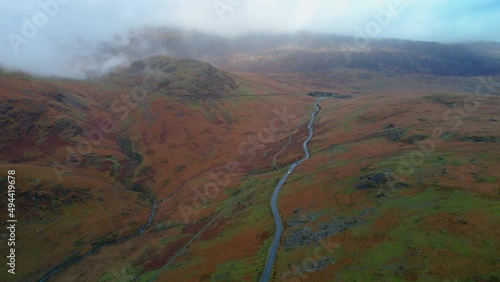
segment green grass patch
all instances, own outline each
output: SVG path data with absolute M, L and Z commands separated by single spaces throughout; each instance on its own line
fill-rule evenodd
M 331 154 L 335 155 L 345 153 L 349 151 L 349 146 L 342 144 L 338 144 L 340 145 L 332 145 L 328 150 Z
M 365 112 L 365 110 L 369 108 L 371 106 L 370 103 L 366 103 L 368 104 L 365 104 L 356 108 L 355 110 L 348 114 L 340 118 L 341 121 L 340 126 L 344 127 L 345 130 L 347 126 L 348 127 L 349 127 L 349 123 L 351 123 L 354 119 L 358 117 Z
M 253 94 L 247 86 L 240 84 L 242 83 L 236 83 L 238 84 L 238 88 L 235 91 L 236 94 L 239 95 L 251 95 Z
M 429 215 L 434 213 L 439 210 L 455 213 L 477 209 L 478 207 L 482 207 L 482 210 L 494 213 L 495 209 L 494 207 L 495 201 L 476 193 L 459 190 L 443 190 L 438 187 L 430 187 L 418 194 L 410 197 L 406 196 L 393 199 L 385 205 L 380 208 L 385 209 L 400 208 L 408 213 L 413 212 L 418 212 L 422 215 Z
M 184 170 L 186 167 L 185 165 L 179 165 L 174 171 L 176 172 L 180 172 Z
M 406 249 L 406 247 L 403 243 L 399 242 L 383 242 L 378 244 L 377 244 L 364 253 L 364 260 L 366 264 L 375 267 L 381 267 L 391 261 L 403 255 Z
M 102 275 L 98 281 L 101 282 L 124 281 L 134 281 L 134 279 L 136 279 L 140 272 L 137 268 L 132 267 L 131 264 L 127 264 L 118 271 L 119 270 L 113 270 Z
M 204 115 L 206 120 L 210 123 L 212 124 L 216 124 L 218 123 L 218 119 L 216 114 L 212 111 L 207 111 L 209 110 L 205 111 L 204 110 Z
M 476 176 L 475 178 L 477 182 L 482 183 L 495 183 L 497 182 L 497 178 L 492 176 L 488 176 L 484 177 L 480 176 Z
M 252 272 L 251 267 L 244 258 L 239 260 L 232 260 L 224 263 L 217 266 L 215 272 L 211 276 L 211 281 L 241 281 L 242 277 L 251 272 Z

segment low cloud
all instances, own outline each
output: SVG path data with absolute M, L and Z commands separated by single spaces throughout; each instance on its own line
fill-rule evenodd
M 97 0 L 77 1 L 73 0 L 20 1 L 14 5 L 7 1 L 0 1 L 2 39 L 0 43 L 0 65 L 43 75 L 55 75 L 79 78 L 87 71 L 102 73 L 134 59 L 127 54 L 121 53 L 98 57 L 99 51 L 107 45 L 129 45 L 130 32 L 148 27 L 168 26 L 181 29 L 193 29 L 225 36 L 232 36 L 252 31 L 273 33 L 305 31 L 355 36 L 359 36 L 359 31 L 369 30 L 371 22 L 385 23 L 390 15 L 390 24 L 381 24 L 381 29 L 373 36 L 379 38 L 397 38 L 446 42 L 469 41 L 500 41 L 500 35 L 494 27 L 500 25 L 500 2 L 493 0 L 463 1 L 401 0 L 362 0 L 358 1 L 336 0 L 155 0 L 146 1 L 116 0 L 101 1 Z M 397 13 L 388 15 L 389 5 L 398 6 Z M 142 47 L 150 53 L 149 46 Z

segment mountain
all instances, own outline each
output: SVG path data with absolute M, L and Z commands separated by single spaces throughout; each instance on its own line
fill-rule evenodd
M 19 181 L 16 193 L 17 215 L 24 222 L 19 229 L 29 234 L 20 241 L 24 246 L 40 254 L 51 254 L 52 259 L 26 262 L 29 267 L 18 271 L 20 276 L 38 278 L 48 271 L 46 263 L 54 267 L 62 261 L 71 261 L 79 256 L 74 252 L 83 253 L 106 242 L 134 235 L 150 215 L 153 198 L 168 195 L 185 175 L 183 168 L 189 165 L 188 174 L 198 174 L 222 159 L 219 155 L 221 148 L 203 145 L 211 142 L 228 143 L 219 136 L 231 136 L 229 131 L 236 118 L 221 107 L 217 99 L 234 95 L 235 83 L 231 76 L 206 63 L 162 57 L 154 57 L 135 63 L 121 72 L 82 81 L 63 79 L 34 77 L 26 74 L 3 72 L 0 76 L 0 114 L 1 118 L 0 153 L 3 165 L 16 170 Z M 59 222 L 54 219 L 84 212 L 87 218 Z M 205 154 L 205 164 L 198 164 L 199 156 Z M 193 126 L 178 126 L 187 123 Z M 6 178 L 0 178 L 2 185 Z M 192 104 L 197 106 L 190 110 Z
M 256 281 L 261 276 L 276 228 L 269 202 L 282 176 L 288 177 L 279 191 L 277 205 L 283 228 L 271 280 L 327 281 L 333 277 L 348 281 L 392 280 L 417 281 L 439 281 L 447 279 L 494 281 L 497 276 L 498 207 L 499 172 L 498 97 L 500 75 L 469 77 L 474 74 L 489 73 L 495 66 L 495 60 L 484 61 L 497 47 L 479 44 L 474 48 L 457 45 L 392 40 L 372 41 L 368 49 L 353 48 L 349 59 L 339 50 L 349 38 L 303 35 L 264 36 L 255 34 L 233 40 L 193 34 L 184 39 L 155 32 L 155 37 L 169 42 L 169 55 L 141 56 L 132 39 L 131 46 L 107 49 L 126 53 L 138 60 L 103 76 L 91 75 L 81 80 L 41 77 L 3 70 L 0 74 L 0 186 L 6 193 L 8 170 L 16 170 L 16 256 L 19 260 L 15 278 L 2 271 L 1 281 L 122 281 L 126 280 L 189 281 Z M 297 165 L 304 156 L 304 142 L 308 137 L 313 104 L 320 96 L 319 111 L 310 127 L 315 130 L 307 147 L 311 157 Z M 7 257 L 9 233 L 5 227 L 0 234 L 1 255 Z M 8 197 L 0 197 L 0 205 L 8 208 Z M 157 47 L 150 40 L 151 54 Z M 189 57 L 204 57 L 205 63 Z
M 155 82 L 157 84 L 154 90 L 170 95 L 175 95 L 184 96 L 188 95 L 198 97 L 221 97 L 231 95 L 234 91 L 236 87 L 234 80 L 226 73 L 207 63 L 203 63 L 199 61 L 186 59 L 179 59 L 163 56 L 156 56 L 145 59 L 136 61 L 127 68 L 121 72 L 115 73 L 107 77 L 110 81 L 123 84 L 128 84 L 132 83 L 132 86 L 140 86 L 143 82 L 141 79 L 146 71 L 153 74 L 156 77 L 162 77 Z
M 446 76 L 465 76 L 494 75 L 500 73 L 500 46 L 496 43 L 482 43 L 444 44 L 436 42 L 428 42 L 388 39 L 376 39 L 303 33 L 295 34 L 250 34 L 229 38 L 196 32 L 182 32 L 171 29 L 148 29 L 134 32 L 128 45 L 108 43 L 101 48 L 102 53 L 98 55 L 123 53 L 137 59 L 141 54 L 166 54 L 173 57 L 194 59 L 208 62 L 220 67 L 235 71 L 268 72 L 297 72 L 306 73 L 347 68 L 375 71 L 385 71 L 398 74 L 416 74 Z
M 443 76 L 460 76 L 493 75 L 500 72 L 500 61 L 492 59 L 486 55 L 477 53 L 462 45 L 446 45 L 438 43 L 398 41 L 394 40 L 373 41 L 366 47 L 351 50 L 340 47 L 325 47 L 321 46 L 311 49 L 303 49 L 299 47 L 273 49 L 255 54 L 239 54 L 232 57 L 230 63 L 233 69 L 256 71 L 263 70 L 271 72 L 299 72 L 303 73 L 332 70 L 345 68 L 375 71 L 383 71 L 400 74 L 417 74 Z

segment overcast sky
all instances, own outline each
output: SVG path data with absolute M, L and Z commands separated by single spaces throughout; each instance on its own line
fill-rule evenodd
M 170 26 L 195 29 L 223 35 L 232 35 L 252 31 L 283 32 L 308 31 L 346 35 L 448 42 L 473 41 L 500 41 L 500 1 L 496 0 L 321 0 L 152 0 L 145 1 L 129 0 L 34 0 L 18 1 L 0 0 L 0 29 L 2 33 L 0 44 L 0 65 L 17 68 L 37 73 L 74 76 L 78 75 L 68 59 L 89 51 L 100 42 L 109 40 L 118 34 L 125 34 L 127 30 L 150 26 Z

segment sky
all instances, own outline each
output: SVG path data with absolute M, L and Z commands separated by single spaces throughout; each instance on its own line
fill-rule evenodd
M 122 37 L 125 45 L 127 31 L 150 26 L 169 26 L 184 29 L 192 29 L 227 36 L 237 35 L 251 31 L 278 32 L 308 31 L 313 32 L 375 38 L 395 38 L 450 43 L 468 41 L 500 41 L 500 1 L 496 0 L 301 0 L 150 0 L 146 1 L 128 0 L 32 0 L 18 1 L 0 0 L 0 66 L 18 69 L 38 74 L 76 77 L 82 75 L 76 67 L 71 64 L 73 58 L 91 53 L 99 43 Z M 126 62 L 127 58 L 118 56 L 95 67 L 107 67 Z

